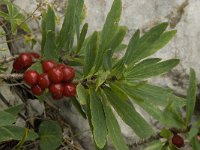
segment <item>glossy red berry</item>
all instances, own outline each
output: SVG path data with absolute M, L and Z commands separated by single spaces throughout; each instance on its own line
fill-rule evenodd
M 64 64 L 58 64 L 57 67 L 61 69 L 66 68 L 64 67 L 68 67 Z
M 24 81 L 29 85 L 36 85 L 38 83 L 39 73 L 38 75 L 37 71 L 31 70 L 29 70 L 25 72 L 23 76 Z
M 19 71 L 23 70 L 23 65 L 20 61 L 18 57 L 13 63 L 13 68 L 15 71 Z
M 75 75 L 74 69 L 71 67 L 64 67 L 63 69 L 62 67 L 63 77 L 63 81 L 66 82 L 70 82 L 74 79 Z
M 50 93 L 51 93 L 53 98 L 56 99 L 61 99 L 63 96 L 63 89 L 64 91 L 63 84 L 61 83 L 57 83 L 59 84 L 51 84 L 49 88 Z
M 72 83 L 68 83 L 64 84 L 64 90 L 63 95 L 67 97 L 71 97 L 75 96 L 76 92 L 76 85 Z
M 38 84 L 42 89 L 48 88 L 50 84 L 49 78 L 47 73 L 42 73 L 44 74 L 39 75 Z
M 36 59 L 40 58 L 40 55 L 38 53 L 34 52 L 30 52 L 29 54 L 34 58 Z
M 62 69 L 58 68 L 59 67 L 55 67 L 49 71 L 48 74 L 49 78 L 52 83 L 61 83 L 63 79 L 63 74 Z
M 44 61 L 42 64 L 43 72 L 47 73 L 48 72 L 54 68 L 57 64 L 53 61 L 51 60 L 47 60 L 49 61 Z
M 38 85 L 35 85 L 31 87 L 31 90 L 34 95 L 38 96 L 42 95 L 44 90 Z
M 176 134 L 172 137 L 172 142 L 176 147 L 180 148 L 184 146 L 184 141 L 182 137 Z
M 19 59 L 18 62 L 19 60 L 18 64 L 19 62 L 23 67 L 23 69 L 26 69 L 30 67 L 33 63 L 33 61 L 31 55 L 30 55 L 27 53 L 21 53 L 18 58 Z

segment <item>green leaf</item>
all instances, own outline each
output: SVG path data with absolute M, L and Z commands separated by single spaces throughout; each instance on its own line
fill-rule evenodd
M 132 63 L 130 62 L 135 63 L 144 58 L 153 54 L 158 50 L 168 43 L 171 38 L 175 35 L 176 31 L 174 31 L 164 32 L 168 25 L 167 23 L 162 23 L 156 26 L 151 29 L 146 33 L 139 39 L 139 32 L 135 35 L 133 37 L 130 41 L 127 50 L 127 54 L 125 54 L 124 59 L 125 59 L 124 63 L 127 64 Z
M 100 72 L 97 79 L 96 84 L 96 90 L 104 83 L 110 74 L 110 71 L 105 71 L 107 72 Z
M 190 69 L 190 74 L 189 85 L 187 93 L 187 98 L 186 113 L 186 123 L 188 126 L 190 122 L 194 111 L 196 101 L 197 85 L 197 81 L 195 73 L 196 72 L 192 69 Z
M 0 126 L 11 125 L 16 121 L 16 116 L 13 115 L 9 113 L 4 111 L 0 111 Z
M 23 128 L 15 126 L 7 125 L 9 126 L 0 126 L 0 142 L 12 140 L 21 140 L 21 138 L 22 138 L 24 134 L 25 128 Z M 38 136 L 35 132 L 31 131 L 30 131 L 27 138 L 25 139 L 28 140 L 36 140 L 34 139 L 38 138 Z
M 28 69 L 32 70 L 35 70 L 36 71 L 40 74 L 42 74 L 43 73 L 41 61 L 40 63 L 39 61 L 35 63 Z
M 126 72 L 125 73 L 125 79 L 129 81 L 132 81 L 141 79 L 150 78 L 150 77 L 159 75 L 164 73 L 170 70 L 174 67 L 179 63 L 179 60 L 175 59 L 172 59 L 161 62 L 157 62 L 155 61 L 159 59 L 147 59 L 132 67 L 128 67 Z
M 15 5 L 12 3 L 8 1 L 4 3 L 7 5 L 8 13 L 9 14 L 3 13 L 5 12 L 0 12 L 0 16 L 4 17 L 4 19 L 8 21 L 11 25 L 11 30 L 13 34 L 16 34 L 17 32 L 17 30 L 19 27 L 24 30 L 24 31 L 29 33 L 30 31 L 31 33 L 31 30 L 25 21 L 26 17 L 21 13 L 20 12 L 16 5 Z
M 43 150 L 54 150 L 61 144 L 62 140 L 62 130 L 60 126 L 57 122 L 50 120 L 46 120 L 48 121 L 43 121 L 40 126 L 39 128 L 40 144 L 40 149 Z
M 127 144 L 125 142 L 123 136 L 121 132 L 120 127 L 110 107 L 108 106 L 104 106 L 104 110 L 106 117 L 106 125 L 108 129 L 108 135 L 116 149 L 117 150 L 128 150 Z
M 138 136 L 142 138 L 146 138 L 152 135 L 153 133 L 153 129 L 151 127 L 141 116 L 134 108 L 129 102 L 121 100 L 116 94 L 111 91 L 111 89 L 107 88 L 103 90 L 104 91 L 109 101 L 119 115 L 125 123 L 131 127 Z
M 88 97 L 89 99 L 89 94 L 87 90 L 83 87 L 81 83 L 79 83 L 76 88 L 77 94 L 77 98 L 79 102 L 81 105 L 85 105 L 87 101 Z
M 170 101 L 169 102 L 169 103 L 163 111 L 162 113 L 162 117 L 160 118 L 162 123 L 164 123 L 165 127 L 171 127 L 180 128 L 184 128 L 186 127 L 183 120 L 182 114 L 178 113 L 177 114 L 177 109 L 180 109 L 178 108 L 173 106 L 173 100 L 172 100 Z
M 109 48 L 104 55 L 105 55 L 103 60 L 104 66 L 105 69 L 107 70 L 111 70 L 112 66 L 112 57 L 114 53 L 116 48 L 120 45 L 123 40 L 125 35 L 127 31 L 127 27 L 123 26 L 120 26 L 115 34 L 111 42 L 110 43 L 110 44 Z
M 77 99 L 74 97 L 70 98 L 72 99 L 72 103 L 74 106 L 84 119 L 88 118 L 86 116 L 86 115 L 81 106 Z
M 161 133 L 160 131 L 160 136 L 167 139 L 172 138 L 170 137 L 174 134 L 169 130 L 164 128 L 165 129 L 162 129 Z
M 78 0 L 69 0 L 68 3 L 68 5 L 65 13 L 64 22 L 63 21 L 62 27 L 57 39 L 57 48 L 59 51 L 63 49 L 64 47 L 65 49 L 65 50 L 69 51 L 72 45 L 74 39 L 75 29 L 76 10 L 78 2 L 80 1 Z
M 101 100 L 97 92 L 94 91 L 94 89 L 90 89 L 90 104 L 91 116 L 91 120 L 93 127 L 93 134 L 95 142 L 99 148 L 103 148 L 105 146 L 107 139 L 107 132 L 105 116 Z
M 49 60 L 53 60 L 57 61 L 58 59 L 58 54 L 56 50 L 55 39 L 55 32 L 49 30 L 48 32 L 47 30 L 47 35 L 45 44 L 44 49 L 44 55 L 45 59 Z
M 122 8 L 122 4 L 121 0 L 114 0 L 112 7 L 110 11 L 107 16 L 103 29 L 101 35 L 100 41 L 99 50 L 97 54 L 95 70 L 95 72 L 98 71 L 101 66 L 103 62 L 103 56 L 105 52 L 109 49 L 110 44 L 118 29 L 118 22 L 119 24 Z
M 138 29 L 133 35 L 130 41 L 129 42 L 126 52 L 123 58 L 124 63 L 127 64 L 128 64 L 132 61 L 131 58 L 133 56 L 134 50 L 139 42 L 140 36 L 140 32 Z
M 8 113 L 9 113 L 14 116 L 15 116 L 24 108 L 24 104 L 20 104 L 12 107 L 7 108 L 9 109 L 3 110 Z
M 145 150 L 161 150 L 163 146 L 163 143 L 159 140 L 155 140 L 157 141 L 154 141 L 148 144 L 148 146 L 143 149 Z
M 191 142 L 192 148 L 192 150 L 199 150 L 200 144 L 200 142 L 198 141 L 196 137 L 194 137 Z
M 84 63 L 85 61 L 83 68 L 83 72 L 84 76 L 87 76 L 90 72 L 93 66 L 94 66 L 94 62 L 96 57 L 97 48 L 98 36 L 98 32 L 94 32 L 92 35 L 92 36 L 88 42 L 86 46 L 85 55 L 85 59 Z
M 85 39 L 88 29 L 88 25 L 89 24 L 85 23 L 80 34 L 80 37 L 78 41 L 77 48 L 77 52 L 75 53 L 79 53 L 79 52 L 81 49 Z

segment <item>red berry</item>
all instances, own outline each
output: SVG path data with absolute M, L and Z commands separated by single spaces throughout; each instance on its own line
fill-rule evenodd
M 29 54 L 34 58 L 36 59 L 40 58 L 40 55 L 38 53 L 34 52 L 30 52 Z
M 13 63 L 13 67 L 15 71 L 19 71 L 23 70 L 23 66 L 18 57 Z
M 71 82 L 75 76 L 75 73 L 73 68 L 71 67 L 64 67 L 66 68 L 62 68 L 63 76 L 63 81 L 66 82 Z
M 34 95 L 38 96 L 42 95 L 43 91 L 44 91 L 39 85 L 35 85 L 31 87 L 31 90 Z
M 184 141 L 182 137 L 176 134 L 172 137 L 172 142 L 176 147 L 180 148 L 184 146 Z
M 61 69 L 57 67 L 56 67 L 52 69 L 48 72 L 48 74 L 49 78 L 52 83 L 61 83 L 63 79 L 63 74 L 62 69 Z
M 61 69 L 66 68 L 64 67 L 68 67 L 64 64 L 58 64 L 57 67 Z
M 30 67 L 33 63 L 32 57 L 27 53 L 21 53 L 19 57 L 18 56 L 19 62 L 23 67 L 23 69 L 26 69 Z
M 50 84 L 49 78 L 47 73 L 42 73 L 44 74 L 39 75 L 38 84 L 42 89 L 48 88 Z
M 38 75 L 37 71 L 31 70 L 29 70 L 25 72 L 23 78 L 25 82 L 29 85 L 34 85 L 38 83 L 39 73 Z
M 45 60 L 42 64 L 43 72 L 47 72 L 46 73 L 51 70 L 56 66 L 56 63 L 54 61 L 50 60 L 46 61 Z
M 76 92 L 76 85 L 72 83 L 68 83 L 64 84 L 64 91 L 63 95 L 67 97 L 71 97 L 75 96 Z
M 49 88 L 50 93 L 51 93 L 53 98 L 55 99 L 59 99 L 63 97 L 63 91 L 64 87 L 63 89 L 63 84 L 59 83 L 57 84 L 51 84 Z

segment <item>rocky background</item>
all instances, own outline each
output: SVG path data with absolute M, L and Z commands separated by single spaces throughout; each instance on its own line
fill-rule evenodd
M 155 57 L 160 57 L 164 59 L 172 58 L 176 58 L 180 59 L 180 64 L 173 70 L 167 74 L 163 75 L 163 76 L 151 79 L 150 82 L 163 86 L 167 86 L 175 90 L 177 94 L 185 96 L 186 91 L 188 75 L 190 67 L 194 68 L 197 74 L 198 81 L 200 81 L 200 68 L 199 70 L 200 63 L 199 59 L 200 55 L 200 15 L 200 0 L 123 0 L 123 10 L 120 24 L 128 27 L 129 29 L 124 42 L 127 43 L 134 32 L 139 28 L 143 33 L 153 26 L 161 22 L 169 22 L 169 29 L 176 29 L 178 32 L 174 39 L 164 48 L 155 54 Z M 85 22 L 89 22 L 89 34 L 95 30 L 101 30 L 107 14 L 110 9 L 113 0 L 85 0 L 86 16 Z M 54 6 L 58 16 L 62 16 L 66 5 L 66 0 L 13 0 L 15 4 L 19 6 L 22 10 L 28 14 L 30 14 L 36 9 L 38 2 L 49 2 Z M 87 122 L 80 117 L 72 107 L 63 105 L 63 114 L 68 121 L 74 126 L 78 133 L 89 129 Z M 121 124 L 123 133 L 127 138 L 130 143 L 136 140 L 134 135 L 130 129 L 119 120 Z M 85 149 L 94 149 L 91 145 L 91 140 L 89 137 L 89 131 L 82 133 L 80 137 L 81 140 L 87 148 Z M 31 21 L 30 24 L 34 32 L 39 29 L 38 20 L 36 21 Z M 17 98 L 14 96 L 10 96 L 9 89 L 8 92 L 3 92 L 4 96 L 8 98 L 12 102 Z M 28 49 L 22 44 L 18 44 L 16 51 L 25 51 Z M 0 49 L 6 48 L 5 43 L 0 43 Z M 36 10 L 35 15 L 40 15 L 40 10 Z M 0 55 L 9 55 L 5 50 Z M 34 50 L 37 52 L 39 47 L 35 46 Z M 3 87 L 0 87 L 0 91 L 7 88 Z M 146 117 L 151 121 L 151 119 L 147 116 Z M 68 107 L 67 111 L 64 107 Z

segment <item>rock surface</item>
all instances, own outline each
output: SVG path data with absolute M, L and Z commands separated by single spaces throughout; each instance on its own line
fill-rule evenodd
M 188 75 L 190 67 L 194 68 L 197 74 L 198 81 L 200 81 L 200 68 L 199 70 L 200 63 L 199 59 L 200 55 L 200 26 L 199 28 L 200 20 L 199 16 L 200 12 L 200 1 L 198 0 L 132 0 L 123 0 L 123 10 L 120 25 L 126 25 L 129 29 L 124 42 L 127 43 L 131 37 L 134 32 L 139 28 L 143 32 L 147 31 L 151 27 L 161 22 L 169 22 L 169 29 L 176 29 L 178 32 L 174 39 L 165 47 L 154 55 L 156 57 L 160 57 L 164 59 L 172 58 L 176 58 L 180 59 L 180 63 L 174 70 L 163 76 L 158 78 L 154 78 L 149 81 L 159 85 L 168 86 L 173 89 L 178 93 L 182 95 L 185 95 L 187 84 Z M 89 34 L 95 30 L 100 30 L 105 20 L 107 14 L 110 9 L 113 0 L 85 0 L 87 15 L 85 21 L 89 23 Z M 24 0 L 22 3 L 22 0 L 13 0 L 21 8 L 30 14 L 35 9 L 37 4 L 40 0 Z M 76 127 L 81 130 L 87 129 L 89 125 L 85 124 L 83 129 L 82 123 L 84 122 L 82 118 L 76 114 L 73 110 L 68 110 L 65 114 L 67 114 L 72 123 L 77 125 Z M 55 10 L 61 14 L 64 12 L 65 0 L 49 0 L 50 3 L 56 7 Z M 134 137 L 132 132 L 122 123 L 122 127 L 124 135 L 129 139 L 131 139 Z M 33 23 L 32 27 L 37 28 L 38 26 Z M 83 139 L 87 141 L 88 143 L 87 139 Z

